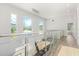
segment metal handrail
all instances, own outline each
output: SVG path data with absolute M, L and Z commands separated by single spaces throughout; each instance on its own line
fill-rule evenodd
M 46 30 L 49 31 L 62 31 L 64 30 L 59 30 L 56 29 L 52 30 Z
M 20 35 L 24 35 L 25 36 L 25 39 L 24 40 L 25 43 L 24 44 L 28 43 L 26 41 L 28 39 L 28 37 L 32 38 L 31 37 L 38 37 L 37 35 L 41 35 L 41 34 L 38 33 L 29 33 L 28 35 L 27 33 L 16 33 L 16 34 L 2 34 L 0 35 L 1 39 L 2 37 L 12 37 L 12 36 L 20 36 Z M 63 31 L 63 30 L 50 30 L 46 32 L 48 32 L 51 31 L 52 33 L 53 31 Z M 28 55 L 28 53 L 26 53 L 26 46 L 24 45 L 25 48 L 25 56 L 26 56 L 26 54 Z M 32 36 L 27 36 L 31 34 Z M 43 34 L 42 35 L 45 35 L 45 33 Z M 53 39 L 54 39 L 54 36 Z M 45 45 L 46 45 L 46 42 Z M 34 35 L 34 34 L 36 34 Z M 53 35 L 51 34 L 53 36 Z M 45 38 L 46 39 L 46 38 Z M 45 40 L 46 41 L 46 40 Z M 52 42 L 51 42 L 52 43 Z
M 0 34 L 0 37 L 6 37 L 15 36 L 26 35 L 30 35 L 28 34 L 34 35 L 32 34 L 37 34 L 42 35 L 38 33 L 16 33 L 14 34 Z M 63 30 L 48 30 L 45 32 L 49 32 L 58 31 L 65 31 Z M 45 34 L 44 32 L 43 34 Z
M 24 33 L 17 33 L 19 34 L 15 33 L 17 34 L 1 34 L 0 37 L 10 37 L 15 36 L 26 35 L 26 36 L 31 35 L 33 36 L 35 34 L 42 35 L 44 34 L 34 33 L 28 33 L 30 34 Z

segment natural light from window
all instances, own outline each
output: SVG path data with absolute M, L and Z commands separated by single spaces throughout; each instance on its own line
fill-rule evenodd
M 16 33 L 16 15 L 15 14 L 11 14 L 11 33 Z
M 23 27 L 23 31 L 26 33 L 31 33 L 32 31 L 32 22 L 30 17 L 26 16 L 24 16 L 23 21 L 24 26 Z
M 42 21 L 40 21 L 38 27 L 39 25 L 39 30 L 38 30 L 40 34 L 43 34 L 43 28 L 44 30 L 43 26 L 44 28 L 44 22 Z

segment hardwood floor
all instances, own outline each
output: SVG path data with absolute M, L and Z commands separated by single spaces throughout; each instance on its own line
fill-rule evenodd
M 63 45 L 75 48 L 78 48 L 76 39 L 74 39 L 72 35 L 68 35 L 61 43 Z
M 54 55 L 54 56 L 58 56 L 59 55 L 59 52 L 61 54 L 62 51 L 64 51 L 63 54 L 61 56 L 63 56 L 65 54 L 66 55 L 67 54 L 67 57 L 68 55 L 74 55 L 75 54 L 75 55 L 79 55 L 79 50 L 77 45 L 77 42 L 76 39 L 74 39 L 74 37 L 72 35 L 69 35 L 61 38 L 61 41 L 56 51 L 55 51 L 55 53 L 53 54 L 52 53 L 50 55 L 52 55 L 52 56 Z M 65 48 L 64 46 L 66 46 Z M 70 53 L 68 51 L 70 51 Z M 65 49 L 63 50 L 63 49 Z M 68 47 L 69 47 L 69 48 Z M 68 49 L 67 49 L 68 48 Z M 74 50 L 74 51 L 73 50 Z M 52 51 L 51 51 L 52 52 Z M 60 52 L 61 51 L 61 52 Z M 73 52 L 73 53 L 72 52 Z M 68 54 L 67 53 L 68 53 Z

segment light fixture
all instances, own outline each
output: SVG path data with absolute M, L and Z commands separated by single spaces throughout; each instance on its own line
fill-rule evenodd
M 52 17 L 48 19 L 51 21 L 54 22 L 54 18 Z

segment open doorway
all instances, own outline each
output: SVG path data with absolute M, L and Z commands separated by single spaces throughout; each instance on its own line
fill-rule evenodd
M 73 23 L 67 23 L 67 28 L 68 34 L 72 34 L 73 30 Z

